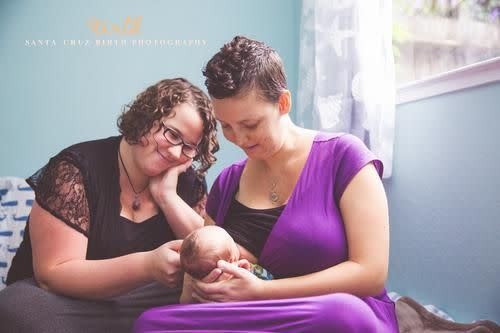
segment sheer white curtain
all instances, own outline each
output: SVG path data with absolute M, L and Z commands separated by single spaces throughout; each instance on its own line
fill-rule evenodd
M 300 46 L 299 91 L 297 99 L 297 111 L 298 123 L 305 127 L 332 132 L 346 132 L 358 136 L 385 164 L 384 178 L 390 177 L 392 173 L 392 163 L 394 131 L 394 110 L 395 106 L 394 65 L 392 50 L 392 0 L 303 0 L 301 19 Z

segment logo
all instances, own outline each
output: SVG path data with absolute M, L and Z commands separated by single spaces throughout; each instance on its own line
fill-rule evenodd
M 131 17 L 127 16 L 120 22 L 99 19 L 95 17 L 89 19 L 81 23 L 86 25 L 94 35 L 95 39 L 90 38 L 86 39 L 70 38 L 61 40 L 49 39 L 25 39 L 25 46 L 31 48 L 49 48 L 56 47 L 60 45 L 65 48 L 106 48 L 117 47 L 122 48 L 129 47 L 150 48 L 148 47 L 161 48 L 184 47 L 201 47 L 207 45 L 207 40 L 203 39 L 179 39 L 175 38 L 161 39 L 142 39 L 144 33 L 141 29 L 142 20 L 142 16 Z
M 106 21 L 95 18 L 91 18 L 87 23 L 90 29 L 94 33 L 99 36 L 104 35 L 135 35 L 140 34 L 140 29 L 142 20 L 142 16 L 134 17 L 127 16 L 123 23 L 117 24 L 113 22 Z

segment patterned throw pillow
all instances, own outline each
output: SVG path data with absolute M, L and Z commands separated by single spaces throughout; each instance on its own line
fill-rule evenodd
M 0 290 L 5 288 L 7 273 L 13 258 L 22 240 L 25 226 L 34 200 L 34 193 L 24 179 L 15 177 L 0 177 L 0 275 L 1 281 L 0 286 Z

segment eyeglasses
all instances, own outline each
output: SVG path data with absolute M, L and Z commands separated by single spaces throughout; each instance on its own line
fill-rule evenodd
M 166 140 L 171 144 L 175 146 L 182 145 L 182 153 L 189 158 L 195 158 L 198 154 L 198 150 L 197 146 L 190 144 L 186 143 L 182 138 L 180 134 L 174 129 L 166 126 L 164 123 L 160 121 L 160 125 L 162 126 L 163 130 L 163 135 Z

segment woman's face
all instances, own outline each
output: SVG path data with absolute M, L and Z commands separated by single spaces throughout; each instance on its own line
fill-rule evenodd
M 146 136 L 141 139 L 142 144 L 135 155 L 136 161 L 136 165 L 139 165 L 144 173 L 150 177 L 158 175 L 172 167 L 182 164 L 192 159 L 182 152 L 184 144 L 175 145 L 168 141 L 167 138 L 179 138 L 186 144 L 197 146 L 201 140 L 203 131 L 203 122 L 199 114 L 191 104 L 187 103 L 183 103 L 174 107 L 168 117 L 166 116 L 156 122 Z M 168 129 L 169 133 L 164 133 Z
M 241 96 L 232 97 L 220 99 L 212 99 L 213 104 L 216 117 L 220 124 L 225 138 L 244 150 L 247 156 L 257 159 L 265 159 L 278 151 L 282 144 L 282 129 L 280 125 L 280 121 L 281 115 L 279 109 L 278 103 L 273 104 L 258 96 L 256 91 L 253 88 L 251 91 Z

